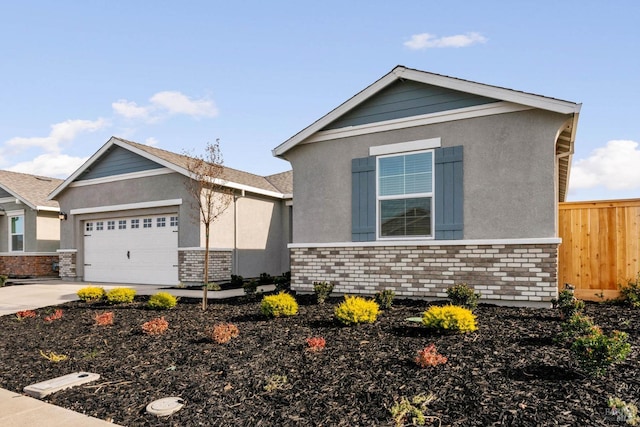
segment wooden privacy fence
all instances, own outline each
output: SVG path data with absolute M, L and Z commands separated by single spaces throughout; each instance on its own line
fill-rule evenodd
M 558 282 L 560 291 L 567 282 L 575 286 L 575 293 L 578 298 L 589 300 L 600 300 L 600 294 L 606 299 L 618 297 L 618 284 L 626 284 L 628 279 L 635 279 L 640 269 L 640 199 L 588 202 L 573 202 L 561 203 L 559 207 L 559 236 L 563 239 L 559 251 L 559 260 Z

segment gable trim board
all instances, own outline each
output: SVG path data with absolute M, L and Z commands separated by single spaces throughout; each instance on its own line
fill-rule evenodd
M 108 183 L 125 180 L 155 176 L 172 173 L 176 172 L 168 168 L 162 167 L 162 168 L 145 171 L 127 173 L 105 177 L 75 181 L 69 184 L 69 187 L 77 187 L 100 184 Z
M 304 144 L 375 133 L 412 127 L 487 116 L 508 113 L 531 110 L 531 107 L 505 102 L 498 102 L 490 104 L 486 104 L 458 109 L 402 118 L 367 124 L 335 129 L 319 131 L 306 139 L 299 144 Z

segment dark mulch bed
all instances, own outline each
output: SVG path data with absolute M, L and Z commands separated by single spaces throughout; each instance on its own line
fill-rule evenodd
M 198 300 L 182 299 L 175 309 L 159 313 L 143 309 L 142 299 L 131 305 L 111 307 L 76 303 L 63 304 L 64 318 L 47 324 L 42 320 L 53 308 L 37 310 L 38 317 L 19 321 L 13 316 L 0 317 L 0 387 L 18 392 L 30 384 L 77 371 L 95 372 L 103 376 L 97 382 L 55 393 L 44 399 L 48 402 L 126 426 L 373 426 L 392 425 L 389 409 L 397 399 L 432 391 L 437 397 L 426 414 L 439 417 L 443 425 L 466 426 L 512 425 L 517 426 L 550 425 L 610 426 L 623 424 L 607 413 L 606 398 L 613 395 L 632 403 L 640 396 L 640 311 L 609 304 L 588 304 L 585 312 L 607 331 L 616 328 L 629 333 L 633 349 L 629 358 L 599 379 L 582 375 L 572 361 L 566 344 L 553 342 L 561 329 L 558 314 L 555 310 L 481 306 L 477 311 L 479 331 L 463 335 L 437 336 L 403 319 L 420 315 L 429 305 L 422 301 L 396 301 L 394 309 L 383 313 L 375 324 L 343 328 L 332 319 L 336 298 L 319 307 L 309 297 L 299 296 L 300 312 L 296 317 L 268 320 L 259 314 L 259 302 L 241 298 L 213 303 L 202 313 Z M 168 396 L 182 396 L 185 408 L 166 418 L 158 418 L 144 412 L 149 401 Z M 433 342 L 449 362 L 434 368 L 419 369 L 413 360 L 418 350 Z M 215 344 L 206 334 L 218 322 L 235 322 L 241 335 L 225 345 Z M 141 323 L 163 314 L 171 327 L 163 336 L 148 336 L 141 333 Z M 322 335 L 328 344 L 322 353 L 307 352 L 305 338 Z M 115 325 L 106 327 L 95 326 L 93 316 L 108 310 L 115 312 Z M 263 389 L 272 375 L 285 375 L 289 381 L 285 387 L 268 392 Z M 54 364 L 40 356 L 40 350 L 68 354 L 71 359 Z

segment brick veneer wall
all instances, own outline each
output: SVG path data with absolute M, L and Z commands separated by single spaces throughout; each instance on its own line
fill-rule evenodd
M 67 250 L 65 251 L 59 251 L 59 276 L 64 279 L 73 280 L 77 278 L 76 266 L 77 262 L 77 253 L 75 250 L 71 251 Z
M 202 283 L 204 278 L 204 267 L 205 249 L 186 249 L 178 251 L 179 276 L 179 280 L 184 283 Z M 229 280 L 232 272 L 232 256 L 233 252 L 230 250 L 211 250 L 209 254 L 209 281 L 216 281 Z
M 58 263 L 58 254 L 53 254 L 33 255 L 25 254 L 23 255 L 0 255 L 0 274 L 9 276 L 20 277 L 56 277 L 59 273 L 53 269 L 54 263 Z
M 446 289 L 455 284 L 465 282 L 482 294 L 482 299 L 511 303 L 522 302 L 536 304 L 547 303 L 557 296 L 557 244 L 499 244 L 477 245 L 399 246 L 291 247 L 291 258 L 292 290 L 312 293 L 314 281 L 333 281 L 335 292 L 351 294 L 373 294 L 379 290 L 393 289 L 397 296 L 411 297 L 446 298 Z

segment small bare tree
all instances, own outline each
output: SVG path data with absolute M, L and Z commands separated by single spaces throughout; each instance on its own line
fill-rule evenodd
M 187 188 L 198 208 L 198 220 L 204 225 L 205 233 L 205 249 L 202 310 L 206 310 L 208 301 L 207 296 L 209 279 L 210 233 L 211 225 L 229 206 L 233 199 L 233 190 L 225 186 L 223 159 L 218 138 L 215 143 L 207 143 L 204 155 L 195 155 L 184 153 L 188 158 L 186 166 L 190 176 L 187 182 Z

